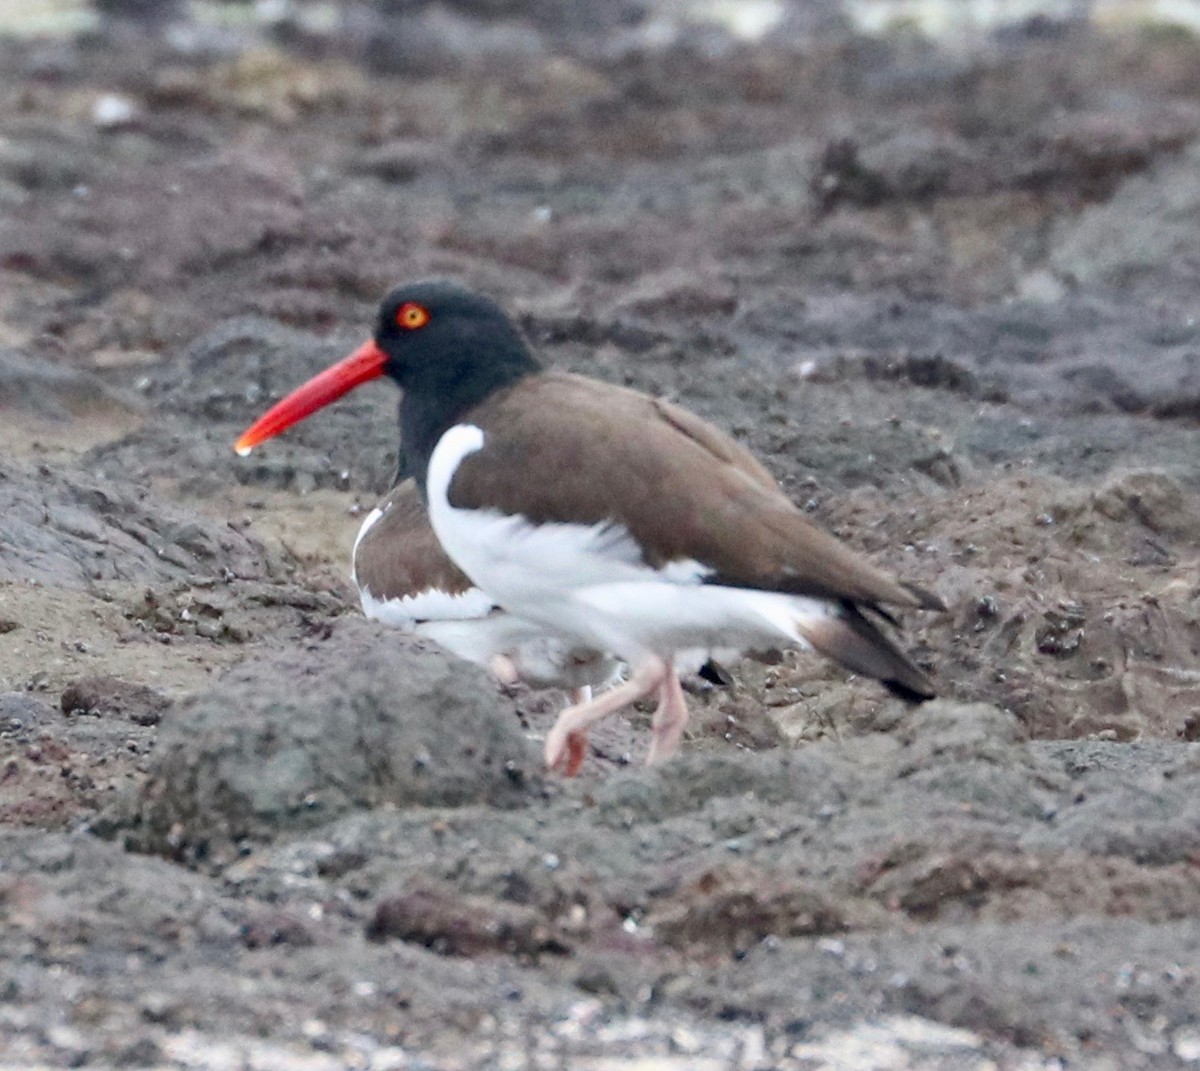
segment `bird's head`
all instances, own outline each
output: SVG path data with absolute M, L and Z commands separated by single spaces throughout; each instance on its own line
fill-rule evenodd
M 449 281 L 429 281 L 403 285 L 392 290 L 381 303 L 373 337 L 344 358 L 294 390 L 249 427 L 234 444 L 238 454 L 243 454 L 367 381 L 383 377 L 391 378 L 402 390 L 452 418 L 501 387 L 541 368 L 515 326 L 496 303 Z

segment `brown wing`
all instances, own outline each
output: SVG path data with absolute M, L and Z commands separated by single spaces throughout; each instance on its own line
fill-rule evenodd
M 652 399 L 652 405 L 660 417 L 717 459 L 740 470 L 755 483 L 783 497 L 783 493 L 768 470 L 747 450 L 725 433 L 689 411 L 662 399 Z
M 473 586 L 469 580 L 444 553 L 430 524 L 422 498 L 415 482 L 409 478 L 394 487 L 377 506 L 383 513 L 356 545 L 354 556 L 354 572 L 357 582 L 379 600 L 402 598 L 435 588 L 451 595 L 462 594 Z
M 611 519 L 625 526 L 642 547 L 645 560 L 653 566 L 693 558 L 713 570 L 716 582 L 873 604 L 942 608 L 936 597 L 893 580 L 809 522 L 787 498 L 758 462 L 730 437 L 690 413 L 637 392 L 566 373 L 544 373 L 492 396 L 462 419 L 485 429 L 485 449 L 462 460 L 448 493 L 453 506 L 494 509 L 525 516 L 534 524 L 571 521 L 590 525 Z

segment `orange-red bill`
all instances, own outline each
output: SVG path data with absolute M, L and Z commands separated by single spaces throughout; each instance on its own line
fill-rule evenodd
M 371 339 L 342 360 L 309 380 L 277 403 L 244 431 L 235 444 L 234 449 L 241 457 L 247 455 L 255 447 L 339 398 L 364 382 L 383 376 L 388 356 Z

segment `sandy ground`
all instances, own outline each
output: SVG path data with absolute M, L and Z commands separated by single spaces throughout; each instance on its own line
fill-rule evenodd
M 1200 1064 L 1200 434 L 1200 45 L 1184 32 L 1029 22 L 968 50 L 855 36 L 830 5 L 795 5 L 772 35 L 752 45 L 711 26 L 653 21 L 639 3 L 360 5 L 349 23 L 282 23 L 105 20 L 89 35 L 0 43 L 0 1050 L 0 1067 L 629 1069 L 1173 1067 Z M 643 769 L 647 716 L 637 711 L 604 727 L 577 783 L 544 777 L 537 748 L 563 697 L 502 688 L 444 655 L 359 619 L 345 573 L 352 533 L 396 466 L 395 392 L 366 388 L 243 460 L 229 443 L 271 401 L 362 339 L 379 296 L 395 281 L 455 276 L 500 298 L 551 363 L 676 399 L 744 440 L 814 517 L 878 563 L 942 594 L 950 613 L 905 621 L 910 649 L 937 674 L 943 697 L 914 709 L 812 657 L 735 665 L 733 687 L 692 684 L 693 726 L 679 760 Z

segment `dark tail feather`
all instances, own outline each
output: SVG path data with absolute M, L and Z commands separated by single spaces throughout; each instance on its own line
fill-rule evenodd
M 919 609 L 946 612 L 948 608 L 939 596 L 921 587 L 901 581 L 900 586 L 910 593 L 917 601 Z M 884 605 L 876 603 L 868 604 L 860 604 L 885 620 L 891 625 L 899 627 L 899 622 L 896 616 Z
M 857 673 L 877 679 L 894 694 L 910 702 L 919 702 L 933 698 L 935 694 L 934 686 L 926 673 L 914 664 L 896 643 L 852 604 L 844 602 L 838 615 L 815 621 L 798 622 L 798 629 L 816 651 L 836 661 Z
M 735 683 L 735 679 L 730 671 L 715 659 L 709 658 L 696 673 L 700 678 L 715 685 L 723 687 L 730 687 Z
M 917 585 L 902 581 L 900 585 L 904 588 L 918 600 L 919 608 L 924 609 L 945 612 L 948 608 L 942 599 L 936 594 Z

